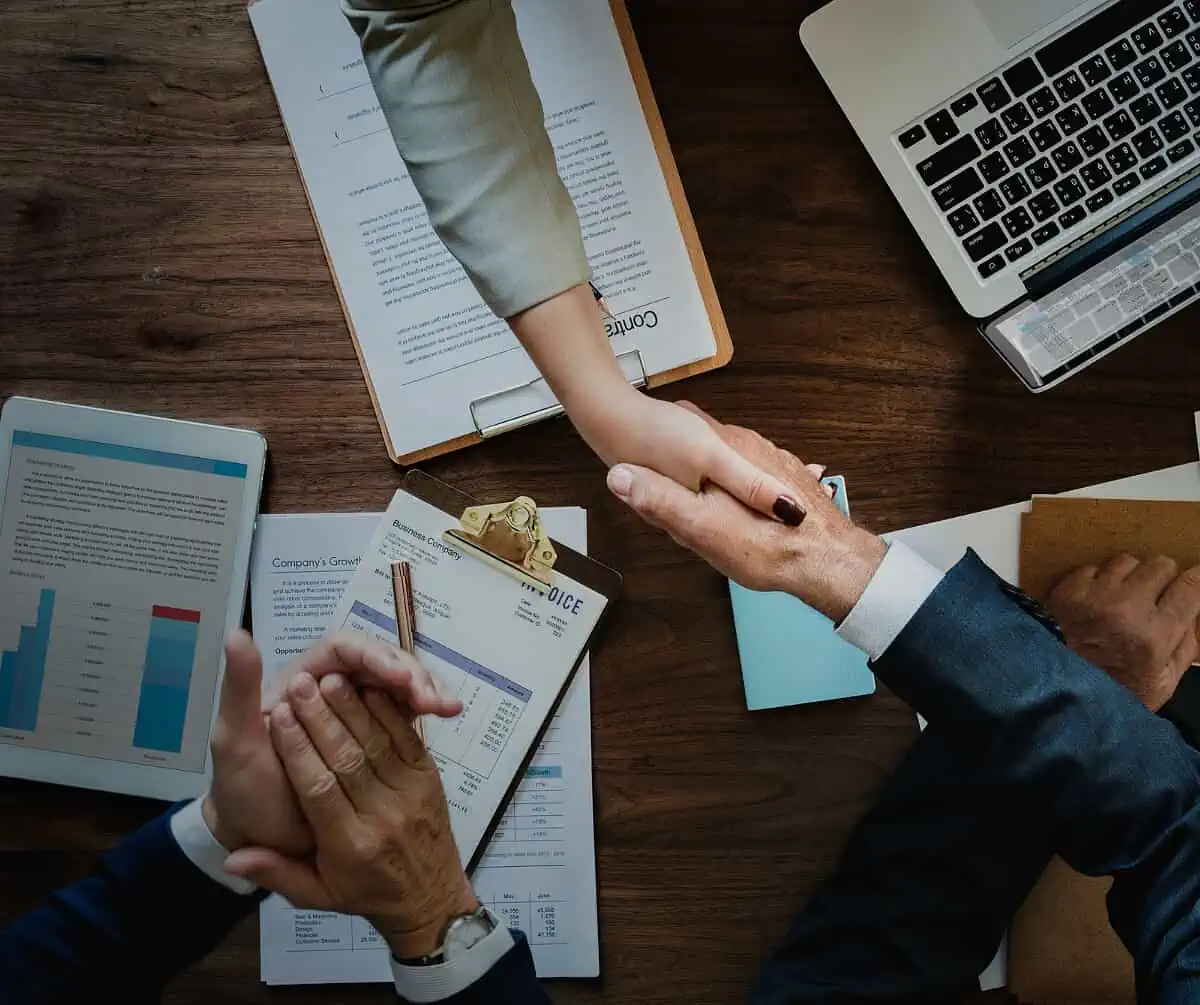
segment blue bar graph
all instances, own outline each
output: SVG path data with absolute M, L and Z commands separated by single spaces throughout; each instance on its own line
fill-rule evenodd
M 200 612 L 155 606 L 153 610 L 134 731 L 133 744 L 137 748 L 176 753 L 181 751 L 200 621 Z
M 55 601 L 55 591 L 43 588 L 40 593 L 35 625 L 21 627 L 17 649 L 0 652 L 0 728 L 28 731 L 36 729 Z

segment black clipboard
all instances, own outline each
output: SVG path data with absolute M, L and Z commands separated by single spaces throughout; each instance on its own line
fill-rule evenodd
M 518 769 L 509 783 L 495 812 L 483 830 L 480 840 L 468 859 L 466 870 L 469 875 L 473 873 L 483 855 L 551 722 L 574 679 L 584 658 L 592 648 L 602 628 L 606 623 L 621 587 L 622 577 L 614 570 L 556 541 L 552 543 L 556 554 L 553 568 L 554 574 L 584 585 L 605 598 L 605 607 L 580 651 L 526 750 L 522 752 Z M 407 473 L 400 487 L 400 491 L 432 506 L 459 521 L 469 508 L 479 505 L 472 497 L 418 470 Z

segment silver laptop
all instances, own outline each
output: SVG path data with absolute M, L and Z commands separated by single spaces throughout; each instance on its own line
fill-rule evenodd
M 805 21 L 800 35 L 811 56 L 964 308 L 980 321 L 984 336 L 1030 389 L 1040 392 L 1068 378 L 1200 297 L 1200 0 L 834 0 Z

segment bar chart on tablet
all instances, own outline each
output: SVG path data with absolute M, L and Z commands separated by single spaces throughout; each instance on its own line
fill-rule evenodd
M 20 740 L 29 745 L 136 762 L 157 761 L 182 752 L 202 613 L 196 610 L 154 604 L 144 607 L 125 606 L 112 600 L 83 600 L 58 589 L 14 590 L 0 616 L 0 740 Z

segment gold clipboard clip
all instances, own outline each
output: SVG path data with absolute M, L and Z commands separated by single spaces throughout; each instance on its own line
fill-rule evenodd
M 521 496 L 510 502 L 469 507 L 461 514 L 460 527 L 447 530 L 443 536 L 446 543 L 514 577 L 540 593 L 547 592 L 553 582 L 553 568 L 558 556 L 552 543 L 543 530 L 536 503 L 530 497 Z

